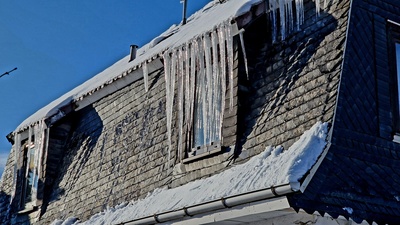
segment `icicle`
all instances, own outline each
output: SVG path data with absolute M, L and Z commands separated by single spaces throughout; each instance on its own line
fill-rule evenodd
M 226 31 L 225 25 L 223 22 L 219 27 L 218 32 L 218 36 L 220 48 L 220 57 L 219 55 L 220 61 L 221 77 L 226 77 L 226 35 L 225 31 Z M 224 92 L 223 92 L 224 94 L 226 93 Z
M 203 133 L 203 144 L 206 144 L 207 140 L 207 132 L 206 128 L 207 120 L 207 110 L 206 103 L 207 99 L 206 78 L 205 57 L 204 44 L 203 40 L 199 42 L 199 50 L 200 56 L 199 54 L 200 66 L 201 73 L 200 71 L 199 78 L 200 82 L 199 82 L 201 94 L 200 93 L 201 99 L 201 103 L 198 105 L 200 106 L 202 111 L 201 115 L 202 115 L 201 125 Z
M 211 132 L 210 136 L 215 138 L 217 136 L 218 132 L 218 126 L 215 126 L 215 124 L 218 124 L 219 118 L 218 120 L 219 115 L 218 108 L 220 105 L 220 98 L 219 100 L 220 92 L 220 78 L 219 67 L 218 42 L 219 42 L 217 30 L 215 30 L 211 32 L 212 53 L 213 65 L 212 86 L 212 102 L 210 111 L 213 112 L 211 126 Z
M 229 77 L 230 95 L 230 110 L 234 109 L 233 108 L 233 89 L 234 71 L 234 55 L 233 42 L 232 29 L 231 25 L 228 20 L 228 22 L 226 22 L 226 33 L 227 45 L 227 49 L 228 55 L 227 53 L 228 61 L 228 69 Z
M 269 10 L 271 14 L 272 26 L 272 41 L 275 42 L 276 42 L 277 34 L 277 26 L 278 28 L 277 21 L 277 17 L 276 13 L 278 8 L 278 4 L 277 0 L 270 0 L 269 3 Z
M 296 29 L 299 30 L 300 30 L 300 26 L 304 23 L 304 4 L 303 0 L 295 0 L 296 6 Z
M 315 0 L 316 9 L 316 13 L 318 17 L 320 14 L 320 0 Z
M 196 39 L 195 39 L 191 42 L 190 61 L 190 83 L 189 87 L 190 95 L 189 99 L 190 107 L 189 127 L 188 131 L 189 130 L 192 130 L 194 110 L 195 95 L 196 81 L 196 56 L 199 54 L 196 54 L 196 48 L 198 48 L 198 44 Z
M 179 84 L 178 89 L 178 117 L 179 121 L 178 130 L 178 159 L 181 160 L 183 136 L 183 126 L 184 106 L 183 108 L 184 102 L 184 94 L 183 96 L 184 90 L 183 91 L 184 85 L 184 65 L 185 61 L 184 56 L 185 54 L 181 48 L 177 53 L 178 57 L 178 80 Z
M 245 31 L 239 33 L 241 45 L 244 61 L 246 73 L 247 75 L 247 80 L 249 80 L 248 62 L 247 59 L 246 51 L 244 41 L 243 32 Z
M 148 72 L 147 61 L 145 61 L 142 66 L 143 72 L 144 84 L 145 88 L 145 92 L 148 92 L 148 86 L 149 88 L 148 81 Z
M 220 129 L 219 130 L 219 137 L 222 137 L 222 126 L 225 107 L 226 84 L 226 32 L 225 34 L 226 28 L 225 29 L 226 23 L 222 23 L 219 28 L 218 34 L 220 49 L 220 66 L 221 70 L 220 74 L 221 92 L 221 110 L 219 120 Z
M 285 0 L 279 0 L 280 19 L 281 31 L 281 38 L 283 41 L 286 37 L 286 16 L 285 9 L 286 3 L 285 5 Z
M 286 13 L 286 19 L 288 23 L 289 27 L 288 26 L 288 31 L 289 33 L 293 30 L 294 26 L 293 27 L 294 22 L 293 15 L 292 4 L 292 0 L 286 0 L 285 5 L 286 11 L 285 9 Z
M 175 54 L 172 54 L 172 56 L 170 56 L 170 52 L 166 52 L 163 54 L 164 62 L 164 69 L 166 88 L 166 108 L 167 126 L 168 148 L 168 162 L 167 167 L 169 171 L 170 165 L 171 154 L 172 148 L 172 114 L 173 108 L 174 94 L 174 90 L 176 67 L 176 63 Z
M 211 112 L 212 104 L 212 78 L 213 74 L 211 49 L 211 43 L 210 36 L 208 33 L 204 35 L 203 39 L 204 43 L 205 63 L 206 74 L 205 79 L 204 85 L 205 87 L 205 91 L 203 99 L 203 108 L 205 113 L 203 121 L 203 125 L 205 133 L 205 138 L 206 144 L 209 144 L 210 140 L 209 139 L 211 131 L 211 127 L 207 125 L 209 125 L 209 120 L 211 120 L 212 116 Z
M 192 102 L 191 95 L 191 89 L 190 85 L 191 81 L 190 61 L 191 53 L 190 44 L 188 41 L 185 46 L 185 56 L 184 54 L 185 60 L 185 77 L 184 75 L 185 83 L 184 94 L 185 100 L 184 115 L 187 134 L 190 131 L 191 127 L 191 109 L 193 101 Z

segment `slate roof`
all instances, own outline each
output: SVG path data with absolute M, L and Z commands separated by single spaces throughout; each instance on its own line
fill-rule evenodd
M 238 98 L 238 106 L 236 156 L 241 155 L 236 162 L 242 162 L 263 151 L 268 146 L 281 145 L 286 148 L 291 145 L 308 129 L 319 120 L 332 124 L 328 140 L 329 146 L 317 164 L 303 181 L 302 193 L 287 196 L 292 206 L 297 210 L 302 209 L 310 213 L 316 212 L 327 213 L 334 217 L 341 215 L 359 222 L 363 220 L 374 221 L 380 224 L 398 224 L 400 212 L 400 169 L 398 165 L 400 146 L 392 141 L 392 120 L 390 102 L 390 80 L 386 58 L 386 19 L 399 20 L 400 5 L 396 0 L 336 0 L 328 1 L 317 17 L 314 1 L 305 1 L 305 21 L 301 29 L 291 32 L 284 41 L 273 42 L 270 34 L 274 32 L 267 15 L 258 13 L 265 5 L 265 1 L 255 1 L 244 10 L 237 8 L 235 12 L 244 12 L 237 15 L 237 21 L 244 21 L 251 17 L 251 23 L 244 23 L 245 32 L 244 36 L 250 73 L 248 80 L 244 73 L 243 56 L 239 57 Z M 124 59 L 103 73 L 112 75 L 112 79 L 119 79 L 136 69 Z M 199 170 L 193 169 L 190 174 L 192 180 L 201 177 Z M 182 181 L 167 181 L 178 186 L 188 180 L 182 179 Z M 158 159 L 164 156 L 158 151 L 150 156 Z M 202 172 L 209 175 L 218 171 Z M 92 129 L 99 133 L 100 128 L 96 127 Z M 138 88 L 139 84 L 134 84 L 131 88 Z M 101 104 L 107 105 L 107 98 Z M 175 31 L 174 27 L 166 33 Z M 260 27 L 267 29 L 260 32 Z M 202 166 L 197 163 L 194 168 Z M 107 136 L 101 139 L 106 142 Z M 146 164 L 144 160 L 139 163 Z
M 381 1 L 353 1 L 342 74 L 336 112 L 332 130 L 331 147 L 304 193 L 288 198 L 295 209 L 303 208 L 309 213 L 317 211 L 322 214 L 327 213 L 335 218 L 340 215 L 350 218 L 359 223 L 365 220 L 371 224 L 375 222 L 379 224 L 400 224 L 400 208 L 399 199 L 400 189 L 399 144 L 393 141 L 393 129 L 391 112 L 390 75 L 388 58 L 387 30 L 388 20 L 400 21 L 400 5 L 398 1 L 385 0 Z

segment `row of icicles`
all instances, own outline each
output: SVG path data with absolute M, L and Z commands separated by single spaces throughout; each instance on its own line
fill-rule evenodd
M 177 100 L 176 100 L 178 116 L 178 158 L 182 159 L 184 136 L 186 134 L 194 128 L 199 130 L 203 133 L 191 139 L 186 137 L 186 140 L 190 140 L 197 145 L 209 145 L 213 141 L 221 139 L 222 124 L 225 107 L 225 94 L 227 89 L 227 85 L 233 84 L 234 75 L 233 70 L 234 56 L 232 26 L 230 22 L 232 20 L 227 20 L 219 25 L 213 30 L 193 39 L 177 49 L 171 49 L 163 53 L 166 88 L 166 110 L 168 145 L 169 158 L 171 157 L 172 143 L 172 122 L 174 107 L 174 96 L 177 94 Z M 272 24 L 272 39 L 275 43 L 280 34 L 282 40 L 286 39 L 287 35 L 294 30 L 300 30 L 300 26 L 304 23 L 304 0 L 267 0 L 266 2 Z M 243 32 L 239 32 L 240 41 L 247 75 L 248 73 L 246 51 L 244 45 Z M 148 73 L 147 62 L 142 63 L 145 91 L 148 92 Z M 229 88 L 229 108 L 233 109 L 233 88 Z M 320 15 L 321 0 L 315 0 L 316 8 L 316 14 Z M 200 112 L 202 118 L 194 118 L 195 105 L 197 105 L 196 110 Z M 324 7 L 325 7 L 330 0 L 324 0 Z M 293 3 L 295 7 L 295 18 L 293 11 Z M 175 85 L 178 85 L 176 94 L 175 91 Z

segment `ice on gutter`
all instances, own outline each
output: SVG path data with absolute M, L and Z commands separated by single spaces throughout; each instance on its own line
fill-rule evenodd
M 300 181 L 316 162 L 318 158 L 322 153 L 326 145 L 326 138 L 329 124 L 318 122 L 309 130 L 304 133 L 289 149 L 285 150 L 280 146 L 276 147 L 267 147 L 265 151 L 258 155 L 253 157 L 245 163 L 231 168 L 209 178 L 198 180 L 176 188 L 170 189 L 158 189 L 148 194 L 146 198 L 127 204 L 123 204 L 115 208 L 111 208 L 95 215 L 90 220 L 81 223 L 77 222 L 75 224 L 93 225 L 100 224 L 116 224 L 140 218 L 151 217 L 155 214 L 166 212 L 168 211 L 173 212 L 199 204 L 206 204 L 211 201 L 236 195 L 252 192 L 282 185 L 289 185 L 292 191 L 298 191 L 300 187 Z M 60 220 L 56 220 L 57 224 L 62 224 Z M 71 221 L 70 218 L 65 221 Z

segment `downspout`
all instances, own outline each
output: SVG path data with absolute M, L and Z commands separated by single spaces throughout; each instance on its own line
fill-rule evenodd
M 297 192 L 291 187 L 300 185 L 296 183 L 295 184 L 290 183 L 292 184 L 287 184 L 268 188 L 233 196 L 228 197 L 191 206 L 183 208 L 176 210 L 155 214 L 151 216 L 144 217 L 116 224 L 117 225 L 139 225 L 150 224 L 163 223 L 174 220 L 181 219 L 185 217 L 190 217 L 201 214 L 214 211 L 233 207 L 249 203 L 273 198 L 283 196 L 292 193 Z

